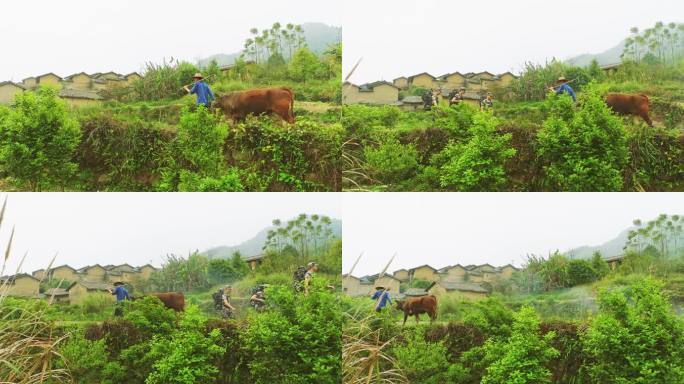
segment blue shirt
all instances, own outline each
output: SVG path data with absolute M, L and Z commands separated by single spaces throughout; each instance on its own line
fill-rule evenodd
M 376 308 L 380 309 L 384 308 L 387 304 L 388 300 L 390 304 L 392 303 L 389 292 L 381 290 L 377 290 L 370 299 L 377 300 L 384 291 L 384 294 L 382 298 Z
M 193 86 L 189 92 L 197 95 L 197 104 L 203 104 L 208 107 L 211 100 L 215 99 L 214 95 L 208 85 L 202 81 L 197 81 Z
M 564 83 L 556 89 L 556 94 L 558 95 L 564 92 L 565 92 L 574 100 L 572 101 L 576 101 L 576 96 L 573 90 L 567 83 Z
M 116 302 L 118 303 L 123 300 L 130 300 L 129 294 L 128 293 L 124 287 L 125 286 L 119 285 L 113 290 L 112 295 L 116 295 Z

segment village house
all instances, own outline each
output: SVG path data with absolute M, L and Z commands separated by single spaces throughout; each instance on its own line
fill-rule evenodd
M 62 83 L 63 88 L 78 90 L 93 90 L 94 86 L 93 84 L 95 80 L 89 75 L 84 72 L 80 72 L 63 78 Z
M 52 303 L 68 303 L 70 300 L 69 290 L 62 288 L 49 288 L 44 292 L 43 297 L 48 300 L 52 300 Z
M 433 76 L 426 72 L 414 75 L 407 78 L 408 87 L 417 87 L 429 89 L 435 87 L 436 83 L 435 83 L 437 79 Z
M 39 269 L 34 271 L 30 274 L 34 277 L 42 281 L 45 276 L 45 269 Z
M 95 282 L 102 282 L 106 281 L 107 270 L 102 266 L 98 264 L 94 264 L 96 265 L 87 266 L 80 269 L 77 271 L 81 274 L 82 278 L 81 280 Z
M 31 275 L 23 273 L 15 275 L 0 277 L 0 291 L 8 296 L 27 297 L 39 297 L 40 281 Z
M 343 104 L 372 104 L 376 105 L 389 104 L 394 104 L 398 102 L 399 98 L 399 89 L 391 83 L 384 81 L 377 81 L 377 82 L 365 84 L 359 86 L 346 82 L 348 83 L 343 84 Z
M 451 90 L 457 90 L 461 88 L 466 88 L 466 77 L 462 74 L 458 72 L 443 75 L 438 78 L 439 86 Z
M 464 298 L 472 300 L 476 300 L 484 298 L 490 293 L 488 289 L 479 284 L 467 282 L 459 283 L 461 282 L 438 282 L 431 290 L 432 293 L 438 296 L 448 293 L 455 293 Z
M 109 283 L 88 281 L 76 281 L 67 290 L 69 293 L 69 300 L 70 304 L 81 304 L 85 298 L 92 294 L 98 293 L 101 294 L 105 294 L 110 297 L 112 302 L 115 301 L 114 297 L 110 294 L 108 290 L 114 288 Z
M 48 74 L 41 75 L 36 77 L 35 87 L 40 86 L 50 86 L 58 88 L 61 88 L 61 84 L 62 78 L 53 73 L 46 73 Z
M 13 103 L 17 94 L 24 92 L 27 88 L 23 85 L 9 81 L 4 82 L 0 82 L 0 104 L 9 104 Z
M 78 281 L 81 278 L 77 270 L 73 268 L 68 265 L 63 265 L 50 269 L 48 273 L 47 278 L 51 280 L 55 280 L 59 281 L 62 280 L 70 282 Z
M 623 261 L 624 257 L 624 255 L 616 255 L 604 259 L 606 263 L 608 263 L 609 266 L 611 270 L 616 270 Z
M 409 274 L 409 281 L 411 282 L 417 279 L 424 280 L 432 282 L 433 281 L 438 281 L 439 277 L 436 269 L 428 265 L 424 265 L 414 268 L 408 270 Z
M 403 77 L 399 77 L 393 80 L 393 85 L 400 89 L 400 90 L 404 90 L 408 88 L 408 80 L 406 77 L 402 76 Z
M 150 278 L 153 272 L 158 271 L 158 268 L 156 268 L 149 264 L 146 264 L 138 268 L 138 272 L 140 275 L 142 279 L 146 280 Z
M 404 269 L 400 269 L 393 272 L 393 276 L 402 282 L 405 282 L 409 280 L 409 274 L 408 270 Z
M 375 291 L 375 287 L 380 286 L 384 288 L 389 288 L 390 294 L 398 294 L 400 291 L 400 281 L 391 275 L 387 274 L 381 278 L 377 275 L 370 275 L 359 278 L 349 275 L 344 275 L 342 282 L 343 292 L 350 296 L 367 296 L 371 294 Z
M 251 270 L 253 271 L 262 263 L 265 256 L 265 254 L 257 254 L 259 255 L 255 255 L 243 258 L 244 261 L 247 262 Z
M 123 76 L 123 78 L 126 84 L 126 86 L 132 86 L 135 81 L 142 79 L 142 76 L 136 72 L 133 72 Z
M 22 80 L 21 85 L 26 89 L 32 89 L 36 87 L 37 81 L 36 77 L 29 77 Z
M 420 110 L 424 109 L 424 104 L 422 98 L 419 96 L 407 96 L 399 101 L 399 107 L 403 110 L 411 111 Z
M 82 90 L 74 89 L 65 89 L 60 90 L 58 95 L 69 105 L 73 107 L 78 107 L 94 105 L 100 104 L 104 98 L 95 91 Z

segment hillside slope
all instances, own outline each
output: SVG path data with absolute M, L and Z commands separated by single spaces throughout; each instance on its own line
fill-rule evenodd
M 259 231 L 254 237 L 236 245 L 226 246 L 218 246 L 207 250 L 201 253 L 210 258 L 230 258 L 235 251 L 239 251 L 243 257 L 248 257 L 257 255 L 263 252 L 263 246 L 267 238 L 268 231 L 274 228 L 272 225 Z M 332 223 L 331 227 L 335 238 L 341 238 L 342 234 L 342 223 L 340 219 L 331 218 Z

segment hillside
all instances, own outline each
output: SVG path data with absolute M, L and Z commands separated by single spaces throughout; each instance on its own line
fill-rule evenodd
M 590 53 L 584 54 L 565 60 L 565 63 L 576 66 L 584 67 L 589 65 L 595 58 L 600 66 L 618 63 L 621 61 L 620 56 L 623 52 L 626 40 L 622 40 L 619 44 L 605 51 L 598 53 Z
M 263 252 L 262 248 L 267 238 L 268 231 L 274 228 L 272 225 L 261 230 L 253 237 L 239 244 L 227 246 L 228 245 L 218 246 L 204 251 L 203 254 L 210 258 L 229 258 L 235 251 L 239 251 L 242 255 L 244 257 L 254 256 Z M 341 238 L 342 234 L 342 221 L 331 217 L 333 234 L 337 238 Z
M 327 25 L 322 23 L 317 23 L 305 23 L 301 25 L 309 48 L 316 53 L 323 53 L 329 45 L 337 43 L 341 41 L 341 28 Z M 212 60 L 216 60 L 219 66 L 231 65 L 241 54 L 241 52 L 234 52 L 232 53 L 219 53 L 199 60 L 197 64 L 201 67 L 208 65 Z

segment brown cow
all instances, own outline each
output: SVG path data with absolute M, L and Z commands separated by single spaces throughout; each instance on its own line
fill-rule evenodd
M 288 88 L 274 88 L 256 89 L 230 93 L 226 95 L 219 96 L 213 104 L 214 107 L 222 110 L 225 116 L 231 119 L 235 122 L 243 119 L 248 115 L 275 114 L 292 125 L 295 121 L 293 111 L 294 97 L 292 91 Z
M 649 116 L 649 100 L 646 95 L 642 95 L 619 93 L 608 93 L 605 100 L 606 104 L 616 113 L 622 115 L 633 115 L 641 117 L 649 126 L 653 126 L 652 121 Z
M 151 293 L 148 295 L 154 296 L 160 299 L 160 300 L 167 308 L 175 310 L 176 312 L 180 312 L 184 311 L 184 303 L 185 305 L 184 294 L 181 292 L 168 292 L 166 293 Z
M 417 324 L 419 321 L 419 314 L 427 313 L 431 320 L 434 321 L 437 316 L 437 298 L 433 295 L 426 295 L 428 296 L 410 297 L 403 301 L 397 301 L 397 309 L 404 311 L 404 319 L 403 323 L 404 325 L 409 315 L 415 315 Z

